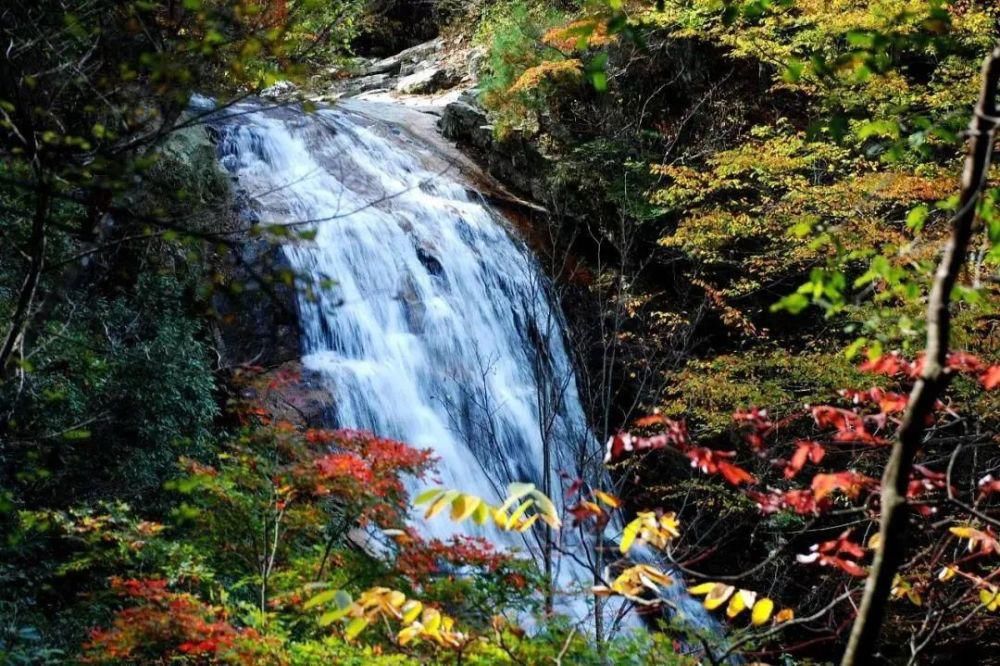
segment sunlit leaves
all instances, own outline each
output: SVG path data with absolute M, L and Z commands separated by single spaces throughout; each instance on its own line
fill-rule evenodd
M 980 589 L 979 596 L 980 601 L 987 611 L 994 612 L 1000 610 L 1000 588 L 992 585 Z
M 396 635 L 397 644 L 405 645 L 416 640 L 431 641 L 443 647 L 458 648 L 466 642 L 466 636 L 454 629 L 454 620 L 437 610 L 407 596 L 402 592 L 384 587 L 373 587 L 361 593 L 356 600 L 343 590 L 328 590 L 318 593 L 303 604 L 304 610 L 325 606 L 334 601 L 334 607 L 321 615 L 318 620 L 319 626 L 327 626 L 342 620 L 344 637 L 349 641 L 358 638 L 372 623 L 391 620 L 400 624 L 401 628 Z
M 429 489 L 419 494 L 414 501 L 415 506 L 429 505 L 423 517 L 430 519 L 451 506 L 450 517 L 457 522 L 463 522 L 471 517 L 476 524 L 482 525 L 490 520 L 502 530 L 525 532 L 540 520 L 556 530 L 562 525 L 558 512 L 553 502 L 532 484 L 520 483 L 512 483 L 508 488 L 508 496 L 502 505 L 494 506 L 477 496 L 463 493 L 457 490 Z
M 658 516 L 655 512 L 639 512 L 636 518 L 628 523 L 623 529 L 619 549 L 623 554 L 628 552 L 635 542 L 649 544 L 659 549 L 665 549 L 671 540 L 680 536 L 679 523 L 674 513 L 664 513 Z
M 655 567 L 645 564 L 638 564 L 627 568 L 619 574 L 609 586 L 601 585 L 596 586 L 591 590 L 596 594 L 605 596 L 620 595 L 642 605 L 655 605 L 661 602 L 658 596 L 663 588 L 673 584 L 671 577 Z
M 705 582 L 687 589 L 690 595 L 704 597 L 703 604 L 706 609 L 714 611 L 720 609 L 725 605 L 725 614 L 730 620 L 734 620 L 746 611 L 750 611 L 750 623 L 754 626 L 760 626 L 771 620 L 774 612 L 775 605 L 772 599 L 766 597 L 758 598 L 757 593 L 750 590 L 741 589 L 729 584 L 717 582 Z M 775 623 L 781 623 L 790 620 L 794 615 L 790 609 L 783 609 L 774 619 Z
M 967 541 L 967 549 L 971 552 L 979 552 L 986 555 L 996 553 L 1000 553 L 1000 545 L 989 527 L 982 530 L 967 525 L 951 526 L 948 531 L 953 535 L 959 538 Z

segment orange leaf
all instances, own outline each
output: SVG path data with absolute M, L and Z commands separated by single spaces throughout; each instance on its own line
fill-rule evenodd
M 725 461 L 718 462 L 718 470 L 730 484 L 737 486 L 743 483 L 754 483 L 756 480 L 754 476 L 745 470 L 737 466 Z
M 1000 365 L 995 365 L 987 368 L 984 373 L 980 375 L 979 380 L 985 390 L 993 390 L 1000 386 Z

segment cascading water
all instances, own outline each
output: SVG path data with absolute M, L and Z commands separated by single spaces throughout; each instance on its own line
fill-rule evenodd
M 558 472 L 577 475 L 579 460 L 599 447 L 587 428 L 557 310 L 552 304 L 546 282 L 526 247 L 509 232 L 502 218 L 481 201 L 432 148 L 400 128 L 367 115 L 362 107 L 323 109 L 310 114 L 287 108 L 266 110 L 247 103 L 217 122 L 221 160 L 254 202 L 253 213 L 262 225 L 290 225 L 316 232 L 313 240 L 289 244 L 285 250 L 297 273 L 328 278 L 330 286 L 300 300 L 305 365 L 322 373 L 335 397 L 331 417 L 338 427 L 360 428 L 433 450 L 440 459 L 438 467 L 441 484 L 498 501 L 512 480 L 550 486 L 555 500 L 561 495 Z M 585 588 L 593 583 L 591 574 L 564 557 L 557 581 Z M 712 624 L 698 604 L 678 589 L 674 602 L 697 626 Z M 537 539 L 490 531 L 483 534 L 497 544 L 523 547 L 538 556 Z M 440 517 L 419 526 L 432 536 L 448 537 L 459 528 Z

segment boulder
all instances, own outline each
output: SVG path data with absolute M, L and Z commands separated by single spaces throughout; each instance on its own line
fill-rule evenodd
M 285 80 L 281 80 L 266 88 L 260 92 L 260 96 L 267 99 L 280 99 L 286 97 L 297 90 L 297 86 L 290 81 Z
M 549 195 L 545 177 L 551 165 L 531 141 L 515 133 L 501 141 L 496 139 L 484 111 L 480 108 L 472 91 L 468 91 L 446 106 L 438 124 L 443 136 L 468 149 L 486 169 L 488 173 L 502 183 L 511 187 L 519 193 L 529 196 L 536 201 L 546 201 Z
M 332 92 L 345 96 L 350 96 L 359 94 L 370 91 L 389 88 L 391 83 L 391 76 L 386 73 L 381 73 L 363 77 L 348 79 L 344 79 L 333 84 L 332 88 Z
M 435 92 L 450 85 L 455 82 L 453 75 L 443 68 L 433 66 L 415 72 L 407 76 L 401 77 L 396 86 L 396 91 L 403 94 L 427 94 Z
M 413 63 L 428 59 L 443 48 L 444 42 L 440 37 L 417 45 L 404 50 L 391 57 L 397 59 L 402 63 Z
M 465 93 L 457 101 L 450 103 L 446 106 L 439 122 L 439 127 L 443 136 L 463 144 L 470 145 L 482 150 L 488 149 L 493 141 L 492 129 L 484 112 L 477 104 L 473 94 Z
M 371 62 L 361 68 L 361 75 L 368 76 L 380 74 L 386 74 L 393 75 L 399 73 L 402 61 L 399 54 Z

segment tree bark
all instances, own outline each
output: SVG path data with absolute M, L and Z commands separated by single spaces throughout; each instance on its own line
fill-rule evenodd
M 7 366 L 18 340 L 22 334 L 30 318 L 32 306 L 37 289 L 40 276 L 44 267 L 44 260 L 46 241 L 46 232 L 50 203 L 49 189 L 46 183 L 40 182 L 36 192 L 35 210 L 33 216 L 32 227 L 27 250 L 29 260 L 24 279 L 19 292 L 18 299 L 0 350 L 0 377 L 5 376 Z
M 903 419 L 883 474 L 881 496 L 880 545 L 875 554 L 862 599 L 841 664 L 847 666 L 869 664 L 873 662 L 892 582 L 905 554 L 910 511 L 907 501 L 907 488 L 915 456 L 923 442 L 926 421 L 951 376 L 947 363 L 950 332 L 950 296 L 965 262 L 981 193 L 985 184 L 993 150 L 994 134 L 998 124 L 996 99 L 1000 80 L 1000 45 L 986 59 L 983 65 L 980 96 L 969 129 L 969 144 L 962 177 L 959 205 L 951 223 L 951 233 L 936 271 L 929 297 L 927 315 L 927 338 L 923 371 L 912 390 Z

